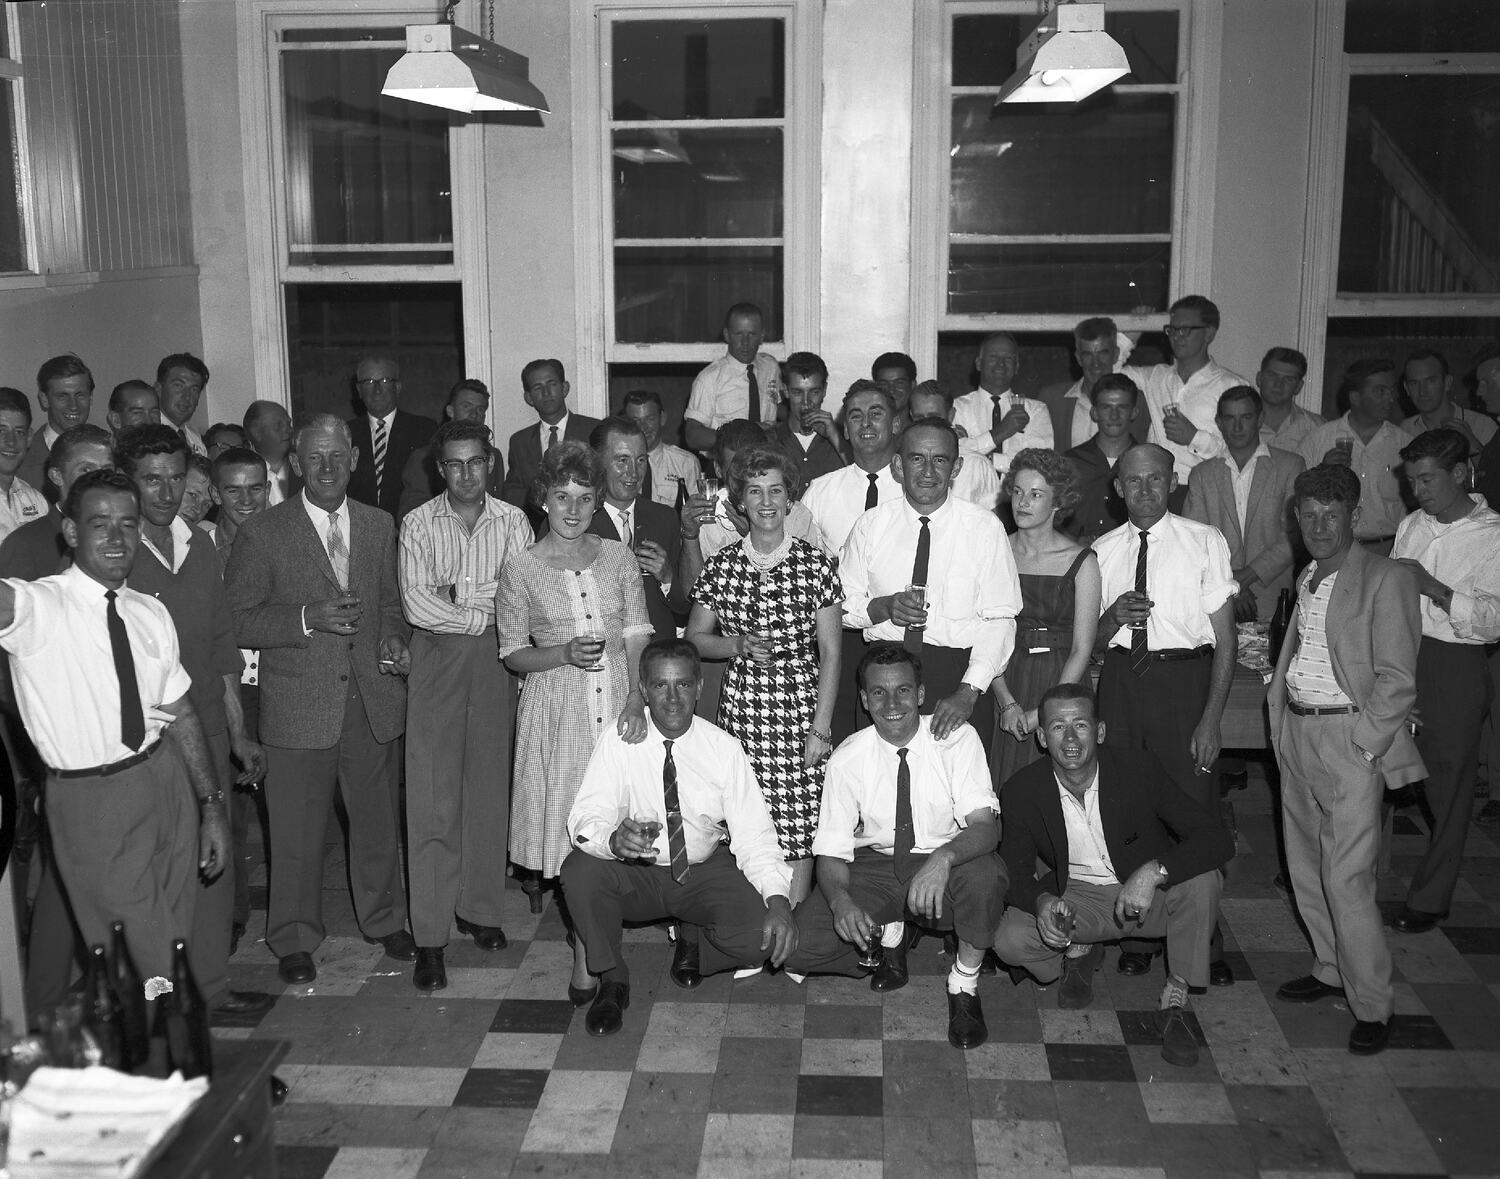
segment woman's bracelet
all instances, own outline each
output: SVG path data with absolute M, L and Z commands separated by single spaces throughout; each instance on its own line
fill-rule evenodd
M 818 739 L 829 745 L 833 745 L 831 734 L 810 727 L 809 731 L 809 735 Z
M 1011 708 L 1015 708 L 1024 710 L 1018 702 L 1013 700 L 1003 704 L 999 713 L 1003 716 L 1006 711 Z

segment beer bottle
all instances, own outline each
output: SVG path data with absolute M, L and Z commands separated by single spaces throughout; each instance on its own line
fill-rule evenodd
M 146 1001 L 141 977 L 128 950 L 123 922 L 112 923 L 112 951 L 109 963 L 110 980 L 120 1006 L 121 1068 L 126 1071 L 138 1069 L 147 1062 L 149 1054 L 149 1032 Z

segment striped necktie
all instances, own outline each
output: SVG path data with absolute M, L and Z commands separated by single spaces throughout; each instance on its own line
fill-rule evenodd
M 336 513 L 329 513 L 330 520 L 327 541 L 327 552 L 338 584 L 341 589 L 347 589 L 349 584 L 349 552 L 346 540 L 343 534 L 339 518 Z
M 375 423 L 375 431 L 373 441 L 373 458 L 375 474 L 376 491 L 378 496 L 382 482 L 387 450 L 387 432 L 384 419 L 377 419 Z
M 689 874 L 690 870 L 685 843 L 685 836 L 679 798 L 677 772 L 672 752 L 673 740 L 664 740 L 665 754 L 663 769 L 663 783 L 664 803 L 666 812 L 671 875 L 675 883 L 683 883 Z

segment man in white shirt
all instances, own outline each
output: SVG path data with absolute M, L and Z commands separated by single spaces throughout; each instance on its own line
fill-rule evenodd
M 203 361 L 189 353 L 167 355 L 158 365 L 155 384 L 162 419 L 185 439 L 191 452 L 207 456 L 207 450 L 201 436 L 187 425 L 196 411 L 202 394 L 210 378 L 209 371 Z
M 243 426 L 251 446 L 265 460 L 269 480 L 266 506 L 274 506 L 294 496 L 300 489 L 300 481 L 294 473 L 290 460 L 292 425 L 290 416 L 286 409 L 278 403 L 267 400 L 256 400 L 244 411 Z
M 40 490 L 19 477 L 18 471 L 26 459 L 31 419 L 31 408 L 25 396 L 16 389 L 0 388 L 0 541 L 25 524 L 44 518 L 48 510 L 47 503 Z
M 1228 388 L 1249 383 L 1212 359 L 1208 351 L 1221 323 L 1218 306 L 1202 295 L 1187 295 L 1172 304 L 1164 330 L 1175 357 L 1171 364 L 1126 368 L 1142 390 L 1150 423 L 1149 440 L 1172 454 L 1179 492 L 1174 502 L 1179 511 L 1190 471 L 1197 463 L 1222 454 L 1224 442 L 1213 421 L 1219 395 Z
M 1117 465 L 1116 488 L 1125 502 L 1129 520 L 1094 543 L 1101 570 L 1101 601 L 1109 603 L 1100 620 L 1098 639 L 1108 647 L 1099 683 L 1100 714 L 1118 748 L 1146 750 L 1160 761 L 1175 784 L 1215 818 L 1219 816 L 1219 790 L 1215 765 L 1221 746 L 1220 725 L 1234 671 L 1237 644 L 1233 600 L 1236 590 L 1227 543 L 1218 529 L 1168 512 L 1168 500 L 1176 485 L 1171 452 L 1149 443 L 1127 450 Z M 1150 968 L 1151 947 L 1122 946 L 1120 971 L 1140 975 Z M 1221 940 L 1216 931 L 1210 970 L 1214 985 L 1232 985 L 1234 975 L 1222 958 Z
M 650 475 L 649 496 L 657 503 L 676 510 L 697 491 L 697 480 L 702 476 L 702 467 L 697 457 L 688 451 L 667 442 L 663 434 L 663 406 L 658 393 L 647 388 L 628 391 L 622 404 L 621 415 L 639 424 L 645 438 Z
M 993 513 L 1000 499 L 1001 489 L 1000 477 L 991 464 L 977 461 L 962 464 L 956 473 L 953 484 L 953 495 Z M 946 391 L 937 381 L 925 381 L 914 388 L 908 400 L 908 413 L 910 422 L 932 417 L 953 424 L 955 413 L 953 404 Z
M 945 738 L 937 738 L 933 719 L 919 714 L 924 698 L 920 658 L 897 644 L 880 644 L 867 651 L 858 668 L 862 697 L 874 724 L 844 742 L 828 760 L 814 851 L 818 888 L 797 910 L 800 946 L 787 968 L 798 973 L 862 974 L 854 948 L 870 953 L 882 946 L 870 986 L 877 991 L 897 990 L 908 982 L 906 921 L 955 931 L 958 951 L 947 981 L 950 1044 L 965 1050 L 986 1042 L 987 1032 L 977 987 L 980 967 L 1003 913 L 1007 878 L 995 850 L 999 834 L 996 801 L 983 748 L 970 725 L 959 724 Z
M 1451 398 L 1453 381 L 1445 354 L 1429 349 L 1419 349 L 1409 354 L 1403 367 L 1403 386 L 1417 413 L 1403 420 L 1402 426 L 1414 437 L 1426 431 L 1442 427 L 1457 430 L 1469 443 L 1469 458 L 1474 458 L 1497 434 L 1496 422 L 1484 413 L 1458 406 Z
M 702 454 L 714 450 L 718 429 L 731 420 L 748 420 L 757 425 L 774 424 L 780 399 L 780 366 L 774 357 L 759 350 L 765 338 L 764 315 L 754 303 L 736 303 L 728 309 L 722 334 L 727 348 L 726 355 L 704 367 L 694 379 L 683 423 L 683 439 L 689 448 Z
M 1319 414 L 1302 408 L 1296 400 L 1302 390 L 1307 370 L 1307 359 L 1301 352 L 1290 347 L 1276 346 L 1267 351 L 1258 369 L 1255 382 L 1263 403 L 1261 435 L 1268 446 L 1297 452 L 1303 439 L 1326 420 Z
M 1021 450 L 1029 448 L 1051 449 L 1053 445 L 1052 421 L 1046 407 L 1041 401 L 1022 397 L 1012 391 L 1012 384 L 1019 370 L 1019 347 L 1014 337 L 1007 333 L 996 333 L 983 340 L 976 362 L 979 378 L 978 388 L 956 399 L 954 424 L 960 431 L 963 454 L 990 462 L 1001 476 L 1008 470 L 1010 459 Z
M 1014 646 L 1015 618 L 1021 604 L 1019 581 L 1008 540 L 997 516 L 951 494 L 952 483 L 963 461 L 952 425 L 929 418 L 908 427 L 902 434 L 892 468 L 903 487 L 903 497 L 863 513 L 850 532 L 839 571 L 845 591 L 844 624 L 864 628 L 866 641 L 904 642 L 920 654 L 926 670 L 925 688 L 934 699 L 933 734 L 941 741 L 965 721 L 971 722 L 987 750 L 993 733 L 995 704 L 990 689 L 1008 662 Z
M 501 498 L 526 512 L 536 531 L 540 532 L 545 519 L 539 507 L 531 502 L 532 485 L 540 471 L 543 455 L 560 441 L 588 442 L 591 432 L 599 423 L 598 419 L 571 412 L 567 404 L 570 388 L 562 361 L 554 358 L 532 360 L 522 368 L 523 401 L 537 413 L 538 421 L 513 433 L 509 441 Z
M 1416 702 L 1422 720 L 1416 744 L 1428 771 L 1425 792 L 1433 817 L 1428 849 L 1414 872 L 1405 905 L 1391 924 L 1401 932 L 1423 932 L 1447 916 L 1461 865 L 1472 804 L 1479 739 L 1488 703 L 1489 679 L 1485 645 L 1500 639 L 1500 515 L 1469 491 L 1471 438 L 1460 430 L 1439 427 L 1422 433 L 1401 450 L 1407 478 L 1420 507 L 1399 526 L 1391 556 L 1414 573 L 1421 596 L 1421 641 L 1416 670 Z
M 1079 322 L 1074 329 L 1074 358 L 1082 374 L 1076 382 L 1053 385 L 1042 392 L 1041 399 L 1047 406 L 1052 419 L 1054 445 L 1060 453 L 1079 446 L 1095 435 L 1098 428 L 1091 414 L 1093 389 L 1102 378 L 1120 370 L 1121 345 L 1116 323 L 1108 317 L 1092 317 Z
M 18 473 L 27 484 L 36 488 L 44 487 L 48 457 L 52 446 L 63 432 L 89 421 L 94 381 L 90 370 L 77 355 L 66 354 L 48 359 L 40 367 L 37 374 L 37 401 L 47 420 L 33 434 Z
M 639 680 L 649 718 L 645 739 L 632 745 L 611 729 L 600 738 L 586 769 L 566 825 L 573 848 L 560 870 L 572 920 L 586 948 L 589 972 L 600 977 L 585 1023 L 590 1035 L 617 1033 L 630 1000 L 630 970 L 621 952 L 622 921 L 647 922 L 673 917 L 682 923 L 670 976 L 679 987 L 695 988 L 702 976 L 736 968 L 783 964 L 798 944 L 789 898 L 791 874 L 780 851 L 770 814 L 740 742 L 694 712 L 701 684 L 699 654 L 691 642 L 676 638 L 652 641 L 640 657 Z

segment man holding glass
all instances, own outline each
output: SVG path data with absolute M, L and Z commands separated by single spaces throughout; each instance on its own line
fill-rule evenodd
M 774 440 L 798 465 L 802 486 L 807 487 L 814 479 L 842 468 L 846 463 L 837 422 L 823 406 L 827 391 L 828 371 L 823 359 L 812 352 L 795 352 L 782 364 L 783 384 L 788 404 L 788 418 L 774 427 Z

